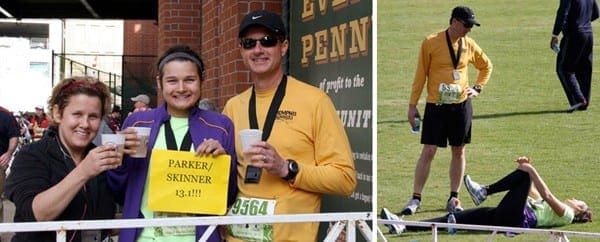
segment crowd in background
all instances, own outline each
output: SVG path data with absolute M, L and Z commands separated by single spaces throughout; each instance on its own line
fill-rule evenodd
M 44 132 L 48 127 L 50 123 L 50 118 L 45 112 L 43 106 L 36 106 L 34 112 L 30 112 L 14 111 L 13 115 L 16 121 L 16 123 L 20 132 L 19 144 L 27 144 L 39 140 L 42 136 Z
M 9 110 L 12 114 L 16 122 L 17 127 L 19 131 L 19 146 L 37 141 L 41 138 L 51 122 L 50 117 L 45 111 L 44 106 L 41 105 L 34 107 L 34 111 L 19 111 Z M 105 127 L 102 133 L 115 133 L 121 129 L 122 122 L 121 107 L 118 105 L 114 105 L 110 113 L 103 118 L 103 120 Z M 141 111 L 151 109 L 150 99 L 148 95 L 144 94 L 139 95 L 130 99 L 135 102 L 131 110 L 134 111 Z M 199 108 L 212 111 L 218 112 L 217 106 L 207 98 L 203 98 L 198 104 Z M 129 111 L 128 115 L 132 113 Z
M 50 115 L 46 114 L 44 107 L 40 105 L 41 106 L 36 106 L 33 112 L 29 111 L 14 111 L 10 110 L 16 122 L 17 127 L 19 130 L 19 146 L 40 140 L 44 133 L 51 123 Z M 105 117 L 106 122 L 108 127 L 110 127 L 110 132 L 115 133 L 120 130 L 121 122 L 121 110 L 120 106 L 116 105 L 112 108 L 112 112 Z

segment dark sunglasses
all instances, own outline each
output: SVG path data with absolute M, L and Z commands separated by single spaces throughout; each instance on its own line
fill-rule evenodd
M 467 23 L 461 20 L 457 20 L 462 23 L 465 28 L 471 28 L 475 25 L 474 24 L 470 23 Z
M 278 44 L 278 40 L 275 36 L 267 35 L 259 39 L 257 39 L 245 38 L 241 39 L 240 43 L 243 49 L 251 49 L 255 47 L 257 42 L 260 42 L 261 46 L 266 47 L 272 47 Z

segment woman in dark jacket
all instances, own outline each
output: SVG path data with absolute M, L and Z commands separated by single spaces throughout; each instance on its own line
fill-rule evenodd
M 103 83 L 89 77 L 74 77 L 65 79 L 55 86 L 48 103 L 53 123 L 42 139 L 22 148 L 13 161 L 10 174 L 6 184 L 6 195 L 16 206 L 14 221 L 19 222 L 108 219 L 114 218 L 115 212 L 114 196 L 108 187 L 105 171 L 119 167 L 123 151 L 117 151 L 114 145 L 95 146 L 92 141 L 97 134 L 102 118 L 107 112 L 110 105 L 110 98 L 107 86 Z M 23 232 L 15 234 L 12 241 L 56 241 L 56 232 Z M 67 242 L 88 241 L 93 237 L 98 240 L 107 235 L 101 231 L 67 231 Z

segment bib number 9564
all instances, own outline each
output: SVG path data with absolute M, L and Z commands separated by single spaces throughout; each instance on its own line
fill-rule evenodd
M 268 213 L 267 208 L 268 210 L 268 201 L 262 200 L 255 200 L 243 199 L 237 198 L 231 209 L 231 213 L 233 214 L 240 215 L 267 215 Z

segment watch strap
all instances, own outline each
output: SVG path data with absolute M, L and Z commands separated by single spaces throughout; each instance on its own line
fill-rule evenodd
M 299 171 L 298 168 L 299 168 L 297 162 L 293 160 L 289 159 L 288 160 L 288 173 L 283 179 L 287 181 L 291 181 L 294 180 Z

